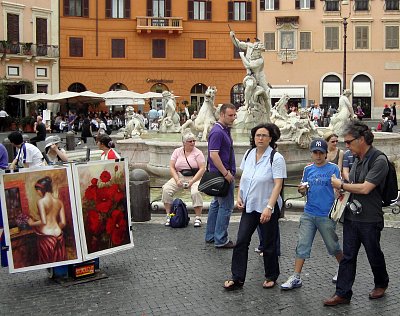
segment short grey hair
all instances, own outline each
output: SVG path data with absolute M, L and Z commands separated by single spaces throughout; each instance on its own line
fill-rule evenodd
M 182 135 L 182 141 L 185 142 L 189 140 L 195 140 L 196 138 L 196 136 L 190 131 L 187 132 Z

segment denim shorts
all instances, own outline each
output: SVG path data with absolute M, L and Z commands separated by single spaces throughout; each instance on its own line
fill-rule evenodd
M 304 212 L 300 218 L 299 231 L 299 237 L 296 249 L 296 257 L 298 258 L 305 259 L 310 258 L 311 250 L 313 241 L 317 230 L 319 231 L 321 235 L 326 246 L 327 250 L 330 255 L 334 256 L 341 252 L 341 249 L 336 232 L 336 222 L 332 220 L 327 217 L 313 216 L 305 213 Z

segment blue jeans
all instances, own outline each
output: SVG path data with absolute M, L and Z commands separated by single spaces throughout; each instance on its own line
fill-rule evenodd
M 336 222 L 332 220 L 327 217 L 313 216 L 306 213 L 303 213 L 300 218 L 299 233 L 299 238 L 296 249 L 296 258 L 306 259 L 310 258 L 311 250 L 313 241 L 317 230 L 320 232 L 329 254 L 334 256 L 341 252 L 340 246 L 336 232 Z
M 229 190 L 227 196 L 223 197 L 214 197 L 209 207 L 207 223 L 206 232 L 205 238 L 206 242 L 210 242 L 214 241 L 215 247 L 220 247 L 225 245 L 229 242 L 228 235 L 228 228 L 231 215 L 234 205 L 234 189 L 235 185 L 234 180 L 230 185 Z
M 370 265 L 374 276 L 374 283 L 376 288 L 387 288 L 389 281 L 389 277 L 386 268 L 385 258 L 380 246 L 380 238 L 383 227 L 383 222 L 371 223 L 359 222 L 347 220 L 345 218 L 343 229 L 343 258 L 340 263 L 339 268 L 338 278 L 336 286 L 336 295 L 349 299 L 351 299 L 353 293 L 352 288 L 356 275 L 357 257 L 361 244 L 364 246 L 367 256 Z
M 236 246 L 233 250 L 231 272 L 232 270 L 232 280 L 236 281 L 245 282 L 248 259 L 248 253 L 249 247 L 253 233 L 260 224 L 260 219 L 261 213 L 253 211 L 252 213 L 243 212 L 242 214 L 238 233 Z M 279 208 L 275 206 L 275 210 L 270 219 L 267 223 L 262 224 L 263 256 L 264 264 L 265 278 L 270 281 L 276 281 L 280 273 L 278 256 L 277 251 L 277 240 L 279 224 Z

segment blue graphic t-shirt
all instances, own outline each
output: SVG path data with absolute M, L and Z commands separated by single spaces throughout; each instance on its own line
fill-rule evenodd
M 340 176 L 340 172 L 338 166 L 335 164 L 329 162 L 326 164 L 319 167 L 314 164 L 309 165 L 304 168 L 302 182 L 308 182 L 309 186 L 307 197 L 307 201 L 305 205 L 304 212 L 313 216 L 321 216 L 328 217 L 330 210 L 335 198 L 334 194 L 334 190 L 331 184 L 331 177 L 334 173 L 338 179 Z

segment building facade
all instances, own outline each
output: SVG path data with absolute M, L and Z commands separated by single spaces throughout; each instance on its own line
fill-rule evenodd
M 17 0 L 15 1 L 0 1 L 0 23 L 2 27 L 0 33 L 0 50 L 1 60 L 0 67 L 1 91 L 6 91 L 7 95 L 42 92 L 49 93 L 59 93 L 59 50 L 58 46 L 59 32 L 59 5 L 57 0 Z M 10 116 L 17 117 L 29 115 L 25 102 L 17 99 L 8 97 L 9 98 L 1 98 L 3 104 L 0 104 L 7 111 Z
M 266 75 L 273 88 L 271 94 L 274 99 L 279 98 L 283 92 L 289 93 L 293 101 L 304 105 L 318 103 L 325 107 L 336 106 L 343 88 L 349 88 L 352 92 L 351 101 L 353 105 L 361 105 L 367 117 L 380 118 L 384 104 L 389 105 L 400 99 L 399 91 L 400 79 L 400 50 L 399 43 L 400 13 L 398 0 L 277 0 L 260 0 L 257 7 L 257 36 L 264 41 L 266 50 L 264 54 Z
M 88 90 L 101 93 L 111 90 L 126 89 L 142 93 L 147 91 L 160 92 L 166 90 L 173 91 L 180 107 L 190 104 L 197 108 L 202 104 L 207 86 L 216 86 L 218 90 L 215 103 L 231 102 L 239 105 L 243 100 L 242 81 L 245 75 L 244 67 L 229 37 L 230 28 L 236 32 L 237 37 L 244 40 L 254 38 L 256 34 L 256 1 L 206 0 L 197 1 L 189 0 L 108 0 L 104 1 L 84 0 L 62 0 L 60 11 L 61 90 L 79 91 Z M 148 111 L 149 106 L 145 105 L 143 110 Z

